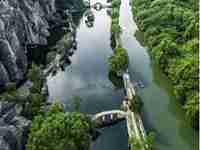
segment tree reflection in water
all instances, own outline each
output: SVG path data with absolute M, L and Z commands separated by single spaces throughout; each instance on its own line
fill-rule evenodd
M 124 86 L 122 77 L 118 77 L 114 72 L 110 71 L 109 70 L 108 77 L 108 78 L 112 83 L 116 89 L 120 89 L 124 88 Z

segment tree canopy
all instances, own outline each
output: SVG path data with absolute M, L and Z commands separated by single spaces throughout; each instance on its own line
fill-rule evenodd
M 117 48 L 114 50 L 114 54 L 110 57 L 109 58 L 109 70 L 112 72 L 118 73 L 123 71 L 127 71 L 126 70 L 128 67 L 129 62 L 128 55 L 125 49 L 123 48 Z
M 185 103 L 184 109 L 186 110 L 187 114 L 194 126 L 198 128 L 199 118 L 199 108 L 198 110 L 199 100 L 198 102 L 199 96 L 198 94 L 199 90 L 199 78 L 198 74 L 199 70 L 199 52 L 198 54 L 199 46 L 199 29 L 198 2 L 194 0 L 151 0 L 153 1 L 145 0 L 133 0 L 133 13 L 138 26 L 144 33 L 145 41 L 154 60 L 159 64 L 163 71 L 171 80 L 173 84 L 174 88 L 174 92 L 178 99 L 181 99 L 183 103 Z
M 67 150 L 65 149 L 72 150 L 89 150 L 90 142 L 90 133 L 91 125 L 90 121 L 86 116 L 82 114 L 77 112 L 65 113 L 61 105 L 57 103 L 54 103 L 50 108 L 48 112 L 44 115 L 40 115 L 34 118 L 30 132 L 27 145 L 27 150 Z

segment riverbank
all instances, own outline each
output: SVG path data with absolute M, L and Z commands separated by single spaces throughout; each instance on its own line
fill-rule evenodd
M 142 1 L 138 0 L 132 0 L 132 11 L 135 20 L 139 28 L 144 34 L 145 44 L 148 48 L 151 55 L 155 62 L 159 65 L 161 69 L 168 77 L 172 82 L 176 98 L 183 104 L 187 115 L 192 125 L 198 130 L 199 118 L 199 98 L 198 91 L 199 93 L 198 71 L 199 73 L 198 66 L 199 63 L 198 58 L 198 50 L 199 46 L 198 35 L 198 9 L 197 5 L 195 1 L 188 2 L 166 1 L 153 1 L 153 2 L 146 0 Z
M 144 104 L 142 113 L 142 117 L 144 122 L 145 129 L 148 131 L 154 131 L 156 135 L 155 146 L 156 149 L 167 150 L 169 149 L 174 150 L 180 149 L 185 150 L 191 149 L 198 150 L 198 134 L 192 128 L 187 119 L 184 115 L 185 114 L 183 110 L 180 106 L 172 92 L 173 90 L 172 86 L 169 81 L 150 57 L 147 49 L 144 44 L 143 34 L 138 28 L 134 19 L 134 15 L 132 12 L 132 3 L 128 1 L 123 1 L 120 11 L 120 26 L 122 27 L 121 40 L 123 47 L 127 50 L 129 58 L 129 71 L 137 91 L 138 96 L 141 98 Z M 138 86 L 142 82 L 144 86 Z

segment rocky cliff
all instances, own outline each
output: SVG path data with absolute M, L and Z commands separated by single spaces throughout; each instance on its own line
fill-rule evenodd
M 26 136 L 31 123 L 32 122 L 28 120 L 20 115 L 21 111 L 21 108 L 18 106 L 12 103 L 2 102 L 0 102 L 0 150 L 23 150 L 26 142 Z
M 82 1 L 78 0 L 0 0 L 0 86 L 4 86 L 7 82 L 11 81 L 18 82 L 23 79 L 24 75 L 27 70 L 27 59 L 26 54 L 28 50 L 27 47 L 37 45 L 47 45 L 47 39 L 50 35 L 50 31 L 51 27 L 63 22 L 62 17 L 60 12 L 63 11 L 64 13 L 64 9 L 76 9 L 80 8 L 84 5 Z
M 28 68 L 28 59 L 27 55 L 29 51 L 30 47 L 40 46 L 44 46 L 48 44 L 48 40 L 51 35 L 51 29 L 62 24 L 66 21 L 66 17 L 68 17 L 70 11 L 65 15 L 66 9 L 70 10 L 73 9 L 79 9 L 84 7 L 83 1 L 79 0 L 0 0 L 0 88 L 10 81 L 18 83 L 23 80 Z M 4 102 L 0 102 L 0 150 L 21 150 L 25 149 L 26 138 L 29 126 L 32 122 L 21 116 L 21 109 L 18 105 L 11 103 Z

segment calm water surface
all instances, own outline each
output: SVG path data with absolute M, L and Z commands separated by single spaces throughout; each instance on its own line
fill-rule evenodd
M 121 106 L 123 94 L 123 90 L 116 90 L 112 83 L 108 77 L 108 58 L 113 52 L 110 46 L 110 31 L 111 19 L 108 15 L 106 9 L 99 11 L 92 10 L 95 16 L 94 26 L 89 29 L 85 23 L 85 17 L 81 20 L 80 25 L 77 30 L 77 39 L 78 47 L 73 56 L 70 58 L 72 62 L 70 66 L 68 66 L 64 72 L 61 71 L 54 76 L 48 78 L 48 82 L 50 95 L 50 99 L 60 99 L 65 106 L 67 111 L 73 111 L 72 104 L 73 106 L 73 99 L 76 95 L 81 97 L 81 106 L 80 111 L 84 113 L 92 114 L 106 110 L 117 109 Z M 92 145 L 92 150 L 128 150 L 128 141 L 126 125 L 125 121 L 114 126 L 107 128 L 101 130 L 102 134 Z
M 85 23 L 85 17 L 83 17 L 77 30 L 77 39 L 78 47 L 71 59 L 71 66 L 66 67 L 65 71 L 60 71 L 54 76 L 48 76 L 48 82 L 50 99 L 59 99 L 65 106 L 67 111 L 73 111 L 73 99 L 76 95 L 81 97 L 81 105 L 80 112 L 93 114 L 101 111 L 119 108 L 122 102 L 122 99 L 124 95 L 123 90 L 116 89 L 108 77 L 108 68 L 107 61 L 109 56 L 113 53 L 110 44 L 110 30 L 111 20 L 105 9 L 98 12 L 94 10 L 92 10 L 95 16 L 94 26 L 89 29 Z M 140 80 L 144 83 L 145 88 L 136 90 L 144 102 L 144 113 L 143 115 L 146 128 L 155 130 L 157 135 L 156 145 L 159 150 L 193 150 L 197 144 L 193 145 L 194 137 L 194 133 L 192 129 L 184 118 L 182 111 L 171 94 L 171 87 L 168 83 L 167 79 L 162 75 L 157 67 L 150 62 L 150 59 L 146 49 L 138 42 L 142 39 L 141 33 L 137 31 L 137 27 L 133 21 L 131 11 L 128 0 L 122 0 L 120 15 L 120 24 L 123 30 L 121 37 L 123 46 L 127 49 L 130 59 L 130 71 L 132 80 Z M 128 141 L 126 125 L 124 121 L 114 126 L 106 128 L 101 130 L 102 134 L 92 145 L 91 150 L 128 150 L 127 141 Z M 98 2 L 106 3 L 106 0 L 92 0 L 92 3 Z

